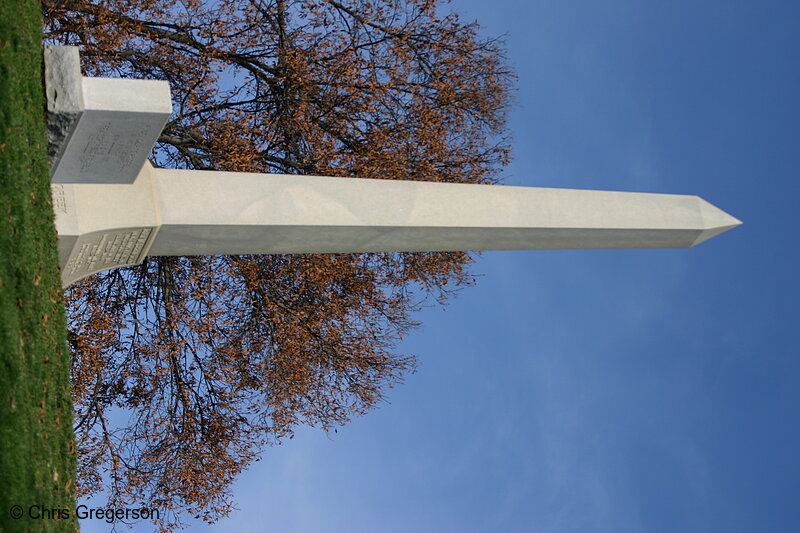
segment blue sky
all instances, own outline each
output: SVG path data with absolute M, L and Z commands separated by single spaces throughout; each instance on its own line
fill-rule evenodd
M 800 524 L 800 413 L 797 251 L 800 136 L 800 6 L 797 2 L 583 0 L 575 1 L 454 0 L 449 7 L 482 24 L 486 36 L 507 35 L 509 58 L 519 75 L 518 104 L 511 117 L 516 157 L 506 173 L 505 184 L 698 194 L 746 223 L 738 228 L 689 250 L 513 252 L 486 253 L 475 263 L 478 285 L 462 292 L 446 309 L 431 307 L 417 316 L 425 325 L 398 348 L 418 355 L 420 370 L 391 392 L 387 405 L 329 436 L 318 430 L 301 430 L 294 439 L 272 449 L 239 480 L 235 491 L 240 510 L 216 526 L 193 525 L 192 531 L 387 532 L 791 532 Z M 108 530 L 102 522 L 83 522 L 84 532 Z

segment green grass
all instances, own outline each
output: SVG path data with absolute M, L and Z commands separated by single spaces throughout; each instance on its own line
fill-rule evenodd
M 26 516 L 31 506 L 67 510 L 73 516 L 75 471 L 69 374 L 70 365 L 66 339 L 65 315 L 60 286 L 55 232 L 47 166 L 42 68 L 41 21 L 38 2 L 34 0 L 0 0 L 0 531 L 73 531 L 78 528 L 76 520 L 12 519 L 11 506 L 21 505 Z

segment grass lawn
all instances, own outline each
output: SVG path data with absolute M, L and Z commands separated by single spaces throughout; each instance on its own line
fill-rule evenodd
M 33 0 L 1 0 L 0 5 L 0 203 L 0 532 L 25 531 L 73 531 L 77 529 L 74 513 L 75 462 L 69 378 L 70 363 L 66 340 L 65 315 L 61 293 L 46 152 L 42 66 L 41 23 L 38 1 Z M 28 514 L 39 515 L 45 509 L 69 509 L 69 519 L 31 519 Z M 23 518 L 14 520 L 15 506 L 21 506 Z

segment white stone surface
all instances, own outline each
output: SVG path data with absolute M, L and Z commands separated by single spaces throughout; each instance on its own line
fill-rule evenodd
M 741 222 L 695 196 L 383 180 L 169 170 L 155 168 L 154 177 L 162 224 L 149 255 L 207 255 L 211 254 L 482 250 L 688 247 Z
M 57 216 L 64 285 L 100 270 L 140 262 L 145 256 L 238 254 L 545 249 L 690 247 L 741 223 L 736 219 L 696 196 L 464 184 L 154 169 L 147 162 L 134 185 L 63 185 L 60 195 L 68 207 Z
M 158 209 L 155 199 L 151 174 L 152 166 L 147 162 L 141 169 L 138 179 L 132 184 L 51 184 L 57 231 L 59 236 L 58 247 L 63 286 L 67 285 L 90 274 L 117 267 L 142 263 L 160 225 Z
M 51 182 L 56 183 L 133 183 L 171 114 L 171 102 L 169 84 L 163 81 L 104 78 L 87 78 L 81 76 L 77 47 L 45 47 L 45 69 L 51 161 Z

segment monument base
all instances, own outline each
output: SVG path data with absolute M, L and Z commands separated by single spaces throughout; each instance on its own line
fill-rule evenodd
M 78 47 L 46 46 L 44 51 L 47 106 L 47 120 L 52 183 L 131 183 L 136 179 L 143 161 L 149 156 L 171 113 L 171 101 L 169 85 L 166 81 L 81 77 Z
M 154 240 L 160 226 L 160 218 L 152 181 L 153 168 L 147 161 L 133 184 L 52 184 L 52 193 L 57 228 L 59 235 L 58 247 L 63 286 L 94 273 L 113 268 L 138 264 L 142 262 Z

